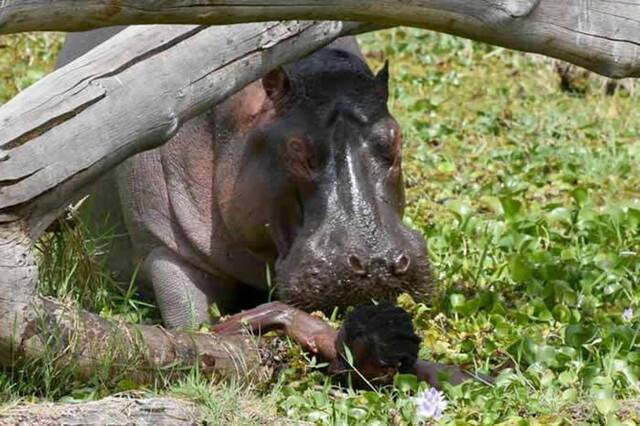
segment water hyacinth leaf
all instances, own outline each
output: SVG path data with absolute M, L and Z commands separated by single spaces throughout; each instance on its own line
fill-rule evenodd
M 421 98 L 416 101 L 413 104 L 410 108 L 410 111 L 428 112 L 435 111 L 438 109 L 439 102 L 434 99 L 425 98 Z
M 569 305 L 575 304 L 577 300 L 577 296 L 575 291 L 571 287 L 567 281 L 561 280 L 555 280 L 551 281 L 554 298 L 557 303 L 565 303 Z
M 308 412 L 307 416 L 310 421 L 320 423 L 320 424 L 328 422 L 330 418 L 329 414 L 326 413 L 322 411 L 316 410 Z
M 582 316 L 581 312 L 577 309 L 573 309 L 571 310 L 572 316 L 572 322 L 573 322 L 577 323 L 581 321 L 582 317 Z
M 534 314 L 533 318 L 538 320 L 539 321 L 549 322 L 553 320 L 553 316 L 546 306 L 543 302 L 540 301 L 535 304 L 535 307 Z
M 380 402 L 380 396 L 378 393 L 371 391 L 364 391 L 362 394 L 363 398 L 365 399 L 367 404 L 373 405 L 376 404 Z
M 627 349 L 631 349 L 631 345 L 636 337 L 636 332 L 630 327 L 620 325 L 612 328 L 605 338 L 611 344 L 621 343 L 623 348 Z
M 578 348 L 585 344 L 595 336 L 595 330 L 591 327 L 585 326 L 578 324 L 572 324 L 567 326 L 565 330 L 565 340 L 567 344 L 575 348 Z
M 450 174 L 454 173 L 456 170 L 456 166 L 454 162 L 445 159 L 445 160 L 441 161 L 437 164 L 437 168 L 440 172 Z
M 567 404 L 574 403 L 578 400 L 578 393 L 576 389 L 574 388 L 571 388 L 564 390 L 561 395 L 563 402 Z
M 556 377 L 554 373 L 551 370 L 547 369 L 543 374 L 540 380 L 540 383 L 541 387 L 546 388 L 552 385 L 553 384 Z
M 367 410 L 363 408 L 359 407 L 352 407 L 349 411 L 349 417 L 354 418 L 352 419 L 359 420 L 363 419 L 368 416 L 367 415 Z
M 534 297 L 544 297 L 547 292 L 546 287 L 541 283 L 536 280 L 530 280 L 526 282 L 526 291 L 529 296 Z
M 533 268 L 526 259 L 521 256 L 514 256 L 509 263 L 509 269 L 511 273 L 511 277 L 515 282 L 520 283 L 525 283 L 531 279 L 533 275 Z
M 577 258 L 577 251 L 575 247 L 568 247 L 561 250 L 560 256 L 561 260 L 565 261 L 569 260 L 573 260 Z
M 558 364 L 556 360 L 556 350 L 553 346 L 547 345 L 535 345 L 535 361 L 547 366 L 557 366 Z
M 473 209 L 467 202 L 460 200 L 451 200 L 446 203 L 446 207 L 458 217 L 458 219 L 463 220 L 469 216 L 473 213 Z
M 569 322 L 571 318 L 571 312 L 569 308 L 563 304 L 559 304 L 559 305 L 554 306 L 553 310 L 552 310 L 554 318 L 558 321 L 564 323 Z
M 603 294 L 609 296 L 613 294 L 622 289 L 621 283 L 617 282 L 611 282 L 605 286 L 603 290 Z
M 618 409 L 619 405 L 615 399 L 607 397 L 602 397 L 604 398 L 599 398 L 594 401 L 597 409 L 602 415 L 607 415 L 613 412 Z
M 553 223 L 558 222 L 560 223 L 571 224 L 572 220 L 572 213 L 569 209 L 562 207 L 558 207 L 547 213 L 546 218 L 549 222 Z
M 582 187 L 577 187 L 571 191 L 571 195 L 580 207 L 584 206 L 589 198 L 588 190 Z
M 523 337 L 514 344 L 512 348 L 515 353 L 515 357 L 517 361 L 522 362 L 526 362 L 527 364 L 531 364 L 535 362 L 535 354 L 537 346 L 535 341 L 529 337 Z
M 483 196 L 480 200 L 482 206 L 488 209 L 497 215 L 503 215 L 504 211 L 501 202 L 499 198 L 494 196 Z
M 461 313 L 466 302 L 466 299 L 464 295 L 458 293 L 454 293 L 449 296 L 449 301 L 453 312 L 456 312 Z
M 577 355 L 577 351 L 573 347 L 565 346 L 561 346 L 556 348 L 556 358 L 561 365 L 568 363 L 575 359 Z
M 501 205 L 504 212 L 505 219 L 515 219 L 519 214 L 521 210 L 522 206 L 521 202 L 518 201 L 510 197 L 504 197 L 500 198 Z
M 409 393 L 418 390 L 418 381 L 416 376 L 411 374 L 397 374 L 394 378 L 394 386 L 399 390 L 404 393 Z
M 576 372 L 571 370 L 561 372 L 558 377 L 558 381 L 561 385 L 566 386 L 572 385 L 573 384 L 577 382 L 578 378 Z
M 608 271 L 614 270 L 617 262 L 618 258 L 616 254 L 612 252 L 599 252 L 594 258 L 594 260 L 599 267 L 603 270 Z

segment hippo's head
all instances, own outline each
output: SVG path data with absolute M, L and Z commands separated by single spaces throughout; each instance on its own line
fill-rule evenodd
M 403 224 L 404 198 L 401 163 L 402 149 L 401 130 L 387 108 L 388 88 L 388 70 L 386 66 L 375 76 L 361 58 L 342 50 L 324 49 L 283 69 L 275 70 L 262 79 L 262 85 L 273 108 L 273 115 L 249 135 L 252 163 L 268 164 L 269 177 L 266 185 L 248 169 L 246 177 L 265 191 L 270 201 L 263 203 L 269 237 L 277 251 L 275 262 L 277 289 L 280 299 L 306 310 L 348 306 L 374 300 L 391 300 L 404 291 L 422 298 L 430 291 L 431 277 L 425 242 L 421 234 Z

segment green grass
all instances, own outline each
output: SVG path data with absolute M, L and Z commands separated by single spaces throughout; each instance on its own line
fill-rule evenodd
M 589 81 L 584 95 L 561 93 L 551 63 L 534 57 L 456 38 L 418 30 L 396 29 L 360 37 L 373 67 L 379 67 L 385 57 L 391 62 L 392 108 L 405 133 L 404 169 L 408 194 L 407 220 L 427 235 L 439 287 L 433 300 L 415 302 L 403 296 L 399 302 L 412 313 L 423 341 L 422 357 L 500 372 L 496 385 L 490 388 L 472 382 L 445 390 L 450 403 L 442 422 L 464 424 L 640 423 L 640 173 L 636 172 L 640 157 L 638 97 L 623 90 L 606 97 L 601 82 Z M 242 424 L 288 420 L 327 424 L 409 424 L 416 421 L 411 395 L 426 386 L 416 384 L 411 377 L 398 377 L 396 388 L 365 392 L 337 388 L 293 347 L 289 367 L 274 386 L 256 390 L 214 383 L 196 374 L 181 383 L 149 391 L 177 393 L 197 399 L 215 417 Z M 41 259 L 48 293 L 70 299 L 103 314 L 141 322 L 156 319 L 156 311 L 136 301 L 135 293 L 117 290 L 94 255 L 106 249 L 103 238 L 88 237 L 82 228 L 48 237 L 40 243 L 44 253 Z M 9 98 L 48 71 L 59 39 L 53 35 L 0 37 L 0 84 L 0 102 Z M 45 364 L 27 371 L 0 371 L 0 402 L 24 398 L 98 397 L 121 389 L 111 382 L 71 383 Z M 635 315 L 629 320 L 621 315 L 629 307 Z
M 52 69 L 61 41 L 61 34 L 47 33 L 33 34 L 25 33 L 8 36 L 0 36 L 0 105 L 10 99 L 20 91 L 32 84 L 44 76 Z

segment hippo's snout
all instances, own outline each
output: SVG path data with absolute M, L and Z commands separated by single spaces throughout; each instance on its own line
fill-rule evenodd
M 403 252 L 388 259 L 382 258 L 375 258 L 367 260 L 363 260 L 359 255 L 352 254 L 347 257 L 348 266 L 351 268 L 352 272 L 359 276 L 366 276 L 368 272 L 377 268 L 376 264 L 381 266 L 380 267 L 388 269 L 391 274 L 395 276 L 400 276 L 404 274 L 408 271 L 411 264 L 411 259 L 409 255 Z
M 299 240 L 288 256 L 277 263 L 276 270 L 278 281 L 278 294 L 283 301 L 307 310 L 314 310 L 318 309 L 328 311 L 335 307 L 342 308 L 372 301 L 394 301 L 400 293 L 408 293 L 418 300 L 423 300 L 430 295 L 432 284 L 431 268 L 427 257 L 426 244 L 422 236 L 407 229 L 399 243 L 392 248 L 382 250 L 348 249 L 336 244 L 331 245 L 330 239 L 316 236 Z

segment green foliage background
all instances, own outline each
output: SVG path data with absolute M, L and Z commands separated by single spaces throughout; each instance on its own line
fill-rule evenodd
M 615 423 L 634 424 L 640 420 L 640 178 L 637 168 L 640 158 L 638 95 L 623 88 L 608 97 L 599 78 L 589 79 L 581 95 L 561 93 L 551 61 L 441 34 L 400 28 L 359 37 L 372 67 L 380 67 L 384 58 L 391 61 L 391 107 L 405 134 L 404 168 L 408 195 L 407 221 L 427 235 L 439 290 L 433 300 L 414 301 L 402 296 L 398 302 L 412 312 L 423 343 L 421 356 L 434 360 L 473 366 L 500 374 L 494 387 L 471 383 L 445 389 L 450 405 L 442 422 L 461 424 L 514 424 Z M 178 384 L 160 386 L 146 391 L 176 393 L 194 398 L 206 406 L 213 418 L 240 424 L 306 421 L 321 424 L 413 424 L 416 420 L 411 396 L 424 387 L 408 376 L 400 376 L 394 389 L 360 392 L 333 386 L 296 347 L 290 348 L 290 366 L 275 384 L 267 389 L 242 389 L 195 375 Z M 81 227 L 47 236 L 40 242 L 45 292 L 77 302 L 109 317 L 122 317 L 142 323 L 158 319 L 154 309 L 136 300 L 135 291 L 123 292 L 112 285 L 96 254 L 106 250 L 105 239 L 91 236 Z M 77 383 L 47 363 L 25 370 L 0 371 L 0 401 L 13 402 L 20 398 L 93 398 L 137 386 L 129 381 Z M 5 101 L 50 71 L 61 37 L 54 34 L 34 35 L 0 36 L 0 103 Z M 252 409 L 238 405 L 238 397 L 251 402 Z

